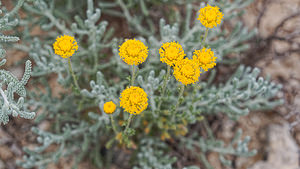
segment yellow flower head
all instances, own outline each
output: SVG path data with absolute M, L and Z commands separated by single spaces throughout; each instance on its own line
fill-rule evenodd
M 170 66 L 172 66 L 176 64 L 176 62 L 180 61 L 184 58 L 185 54 L 183 48 L 182 50 L 182 46 L 179 43 L 175 42 L 167 42 L 163 44 L 159 50 L 160 56 L 160 61 L 169 65 Z
M 120 106 L 124 108 L 126 112 L 128 112 L 131 114 L 139 114 L 147 108 L 148 104 L 148 100 L 147 95 L 143 89 L 139 87 L 131 86 L 123 91 L 121 94 L 120 99 Z
M 141 41 L 133 39 L 128 39 L 130 40 L 127 40 L 120 46 L 119 51 L 120 58 L 129 65 L 137 65 L 144 62 L 146 59 L 148 55 L 148 47 L 144 45 Z
M 170 134 L 168 132 L 164 131 L 161 135 L 161 139 L 162 141 L 167 140 L 171 138 Z
M 223 16 L 222 12 L 219 11 L 219 7 L 215 6 L 216 7 L 213 7 L 209 5 L 205 6 L 207 7 L 201 8 L 198 12 L 200 13 L 198 19 L 205 27 L 210 28 L 216 27 L 219 23 L 220 24 L 223 17 Z
M 104 107 L 104 112 L 108 114 L 112 114 L 116 109 L 116 105 L 111 101 L 109 102 L 107 102 L 105 103 L 103 109 Z
M 204 48 L 200 50 L 195 50 L 193 54 L 193 59 L 196 60 L 201 68 L 206 71 L 211 68 L 212 68 L 216 65 L 215 61 L 216 62 L 217 57 L 214 56 L 214 52 L 209 48 L 209 49 Z
M 181 82 L 185 85 L 186 85 L 197 82 L 200 76 L 200 69 L 198 63 L 193 60 L 188 59 L 187 57 L 180 62 L 177 63 L 174 68 L 174 75 L 177 80 Z
M 53 46 L 55 54 L 59 55 L 63 58 L 67 58 L 73 55 L 75 51 L 79 50 L 78 49 L 78 46 L 76 40 L 75 41 L 74 37 L 68 35 L 58 36 Z
M 120 132 L 115 136 L 116 140 L 118 140 L 120 144 L 123 144 L 123 137 L 122 132 Z

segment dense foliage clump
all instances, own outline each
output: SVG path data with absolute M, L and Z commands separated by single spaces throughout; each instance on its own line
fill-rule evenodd
M 203 2 L 182 0 L 168 1 L 133 0 L 129 1 L 117 0 L 109 1 L 101 0 L 96 3 L 92 0 L 76 2 L 71 0 L 53 1 L 43 0 L 29 1 L 19 0 L 12 12 L 5 10 L 0 19 L 0 31 L 11 30 L 13 26 L 22 29 L 14 29 L 13 33 L 18 34 L 20 38 L 0 35 L 1 46 L 0 67 L 5 64 L 3 42 L 16 42 L 21 38 L 22 42 L 11 47 L 27 53 L 34 66 L 27 60 L 24 74 L 21 81 L 10 72 L 0 69 L 0 123 L 8 124 L 10 115 L 31 119 L 37 124 L 47 121 L 53 122 L 48 132 L 32 126 L 32 132 L 36 134 L 38 146 L 24 149 L 25 154 L 22 160 L 16 162 L 23 168 L 45 168 L 51 163 L 56 163 L 62 158 L 71 158 L 75 169 L 82 160 L 88 160 L 97 168 L 108 168 L 113 164 L 121 163 L 124 168 L 146 169 L 150 168 L 161 169 L 176 168 L 176 161 L 181 160 L 174 156 L 174 151 L 189 150 L 192 156 L 199 159 L 205 168 L 212 169 L 204 154 L 208 152 L 217 152 L 223 165 L 232 165 L 229 156 L 253 156 L 257 151 L 248 149 L 249 137 L 241 138 L 242 131 L 238 130 L 231 143 L 225 143 L 214 136 L 208 119 L 212 116 L 223 114 L 234 120 L 247 114 L 252 110 L 270 109 L 283 102 L 275 97 L 281 86 L 259 76 L 259 69 L 241 66 L 236 58 L 228 58 L 229 53 L 237 55 L 248 48 L 246 41 L 254 35 L 256 31 L 248 31 L 237 18 L 243 13 L 242 8 L 248 5 L 252 0 L 238 0 L 230 1 L 224 0 Z M 223 83 L 218 84 L 215 80 L 219 65 L 237 67 L 235 73 Z M 64 89 L 58 95 L 54 95 L 49 83 L 49 77 L 54 77 L 56 83 Z M 125 162 L 114 160 L 125 153 L 128 148 L 130 156 Z M 126 27 L 116 26 L 114 20 L 121 20 L 126 23 Z M 163 8 L 168 9 L 167 15 L 163 11 L 156 15 L 152 11 Z M 31 35 L 37 27 L 43 31 L 42 35 Z M 200 125 L 199 131 L 191 131 L 192 125 Z M 21 10 L 26 14 L 20 20 L 17 10 Z M 201 166 L 186 166 L 185 169 L 195 169 Z M 120 31 L 127 31 L 127 36 L 120 36 Z M 29 90 L 24 89 L 26 84 L 33 87 Z M 224 23 L 231 25 L 229 29 L 223 27 Z M 166 4 L 176 7 L 170 9 Z M 30 76 L 32 80 L 27 84 Z M 40 112 L 37 116 L 34 112 Z

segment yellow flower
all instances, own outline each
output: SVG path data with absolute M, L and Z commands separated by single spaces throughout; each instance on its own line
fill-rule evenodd
M 208 49 L 204 48 L 200 50 L 195 50 L 193 54 L 193 59 L 196 60 L 201 68 L 206 71 L 211 68 L 212 68 L 216 65 L 215 61 L 216 62 L 217 57 L 214 56 L 214 52 L 209 48 Z
M 137 65 L 144 62 L 146 59 L 148 55 L 148 47 L 144 45 L 141 41 L 133 39 L 128 39 L 130 40 L 127 40 L 120 46 L 119 51 L 120 58 L 129 65 Z
M 164 141 L 167 139 L 167 140 L 171 138 L 170 134 L 168 132 L 164 131 L 161 135 L 161 140 Z
M 198 19 L 205 27 L 210 28 L 216 27 L 219 23 L 220 24 L 223 17 L 223 16 L 222 12 L 219 11 L 219 7 L 215 6 L 216 7 L 213 7 L 209 5 L 205 6 L 207 7 L 201 8 L 198 12 L 200 13 Z
M 143 125 L 146 126 L 148 125 L 148 121 L 144 120 L 143 121 Z
M 148 104 L 148 100 L 147 95 L 143 89 L 139 87 L 131 86 L 123 91 L 121 94 L 120 99 L 120 106 L 124 108 L 126 112 L 130 113 L 131 114 L 139 114 L 147 108 Z
M 104 112 L 108 114 L 112 114 L 115 110 L 116 109 L 116 105 L 111 101 L 110 102 L 106 102 L 104 105 Z
M 184 58 L 185 54 L 183 48 L 182 50 L 182 46 L 179 43 L 175 42 L 167 42 L 163 44 L 159 50 L 160 56 L 160 61 L 169 65 L 169 66 L 173 66 L 174 65 L 179 61 L 180 61 Z
M 177 126 L 177 130 L 175 131 L 175 135 L 177 136 L 181 136 L 179 135 L 184 136 L 186 135 L 188 131 L 187 127 L 185 127 L 185 126 L 181 124 Z
M 144 130 L 145 133 L 148 134 L 149 134 L 150 130 L 149 126 L 148 128 L 147 126 Z
M 174 68 L 174 75 L 176 79 L 185 85 L 186 85 L 197 82 L 200 76 L 200 68 L 198 64 L 198 63 L 193 60 L 191 60 L 187 58 L 186 58 L 179 62 L 177 63 Z
M 53 45 L 54 50 L 55 54 L 59 55 L 63 58 L 67 58 L 71 56 L 78 50 L 78 46 L 76 40 L 75 41 L 74 37 L 68 35 L 65 35 L 57 37 L 56 41 Z
M 116 140 L 118 140 L 121 145 L 123 142 L 123 137 L 122 132 L 120 132 L 115 136 Z
M 120 126 L 123 126 L 124 122 L 124 120 L 119 120 L 118 122 Z

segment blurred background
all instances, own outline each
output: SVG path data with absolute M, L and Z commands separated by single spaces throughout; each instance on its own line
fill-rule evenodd
M 229 119 L 216 120 L 212 125 L 216 133 L 217 137 L 226 141 L 232 138 L 234 130 L 238 127 L 243 129 L 245 135 L 251 136 L 250 148 L 259 150 L 256 156 L 247 158 L 237 157 L 234 161 L 236 169 L 299 169 L 300 121 L 300 43 L 300 0 L 254 0 L 254 2 L 245 8 L 245 13 L 240 19 L 246 26 L 250 30 L 257 29 L 257 33 L 252 39 L 247 42 L 251 47 L 239 56 L 241 63 L 248 66 L 254 66 L 260 68 L 264 77 L 269 76 L 275 82 L 282 84 L 283 88 L 279 97 L 285 98 L 285 103 L 275 109 L 262 112 L 252 112 L 235 122 Z M 6 126 L 0 126 L 0 169 L 14 169 L 18 168 L 15 163 L 16 159 L 22 159 L 23 152 L 22 147 L 26 146 L 29 147 L 36 145 L 36 137 L 31 133 L 30 128 L 34 125 L 31 121 L 18 118 L 13 118 Z M 16 64 L 21 60 L 28 56 L 24 53 L 10 48 L 7 52 L 7 63 L 5 69 L 12 71 L 16 76 L 21 76 L 23 72 L 23 68 Z M 134 36 L 127 30 L 122 28 L 128 28 L 126 20 L 116 17 L 107 16 L 103 13 L 103 18 L 109 21 L 111 27 L 120 27 L 116 32 L 118 37 L 129 37 Z M 172 8 L 175 10 L 182 10 L 179 5 L 168 6 L 163 3 L 157 3 L 158 7 L 151 7 L 150 14 L 156 18 L 160 18 L 158 9 L 165 9 Z M 71 167 L 70 162 L 66 159 L 61 159 L 59 163 L 50 165 L 49 169 L 67 169 Z M 215 169 L 222 169 L 220 162 L 217 155 L 213 153 L 209 153 L 207 157 Z M 56 95 L 61 89 L 55 80 L 48 79 Z M 9 9 L 13 8 L 15 2 L 12 0 L 2 0 L 4 6 Z M 78 168 L 82 169 L 94 168 L 87 162 L 82 162 Z M 37 126 L 46 130 L 50 127 L 50 122 L 45 121 Z M 31 35 L 39 35 L 46 33 L 38 28 Z M 225 66 L 221 66 L 217 69 L 230 72 L 231 70 Z M 190 164 L 199 164 L 200 162 L 195 159 Z M 123 168 L 117 165 L 112 168 Z M 180 167 L 180 159 L 176 165 Z M 21 10 L 20 15 L 24 15 Z

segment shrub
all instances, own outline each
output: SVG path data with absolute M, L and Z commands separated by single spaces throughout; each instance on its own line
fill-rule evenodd
M 84 159 L 88 159 L 98 168 L 107 168 L 114 162 L 113 158 L 125 149 L 130 149 L 130 160 L 124 162 L 128 167 L 165 169 L 175 167 L 174 163 L 179 159 L 172 155 L 171 143 L 176 143 L 176 149 L 187 149 L 200 159 L 206 168 L 212 168 L 204 154 L 208 152 L 217 152 L 223 165 L 232 165 L 227 155 L 244 156 L 253 156 L 256 150 L 248 150 L 249 137 L 241 138 L 242 131 L 238 130 L 231 143 L 227 144 L 215 137 L 209 125 L 208 117 L 222 113 L 235 120 L 253 110 L 271 109 L 283 102 L 275 97 L 281 86 L 259 76 L 259 69 L 240 65 L 235 72 L 225 83 L 218 83 L 215 79 L 218 70 L 215 66 L 222 65 L 226 66 L 239 64 L 237 58 L 229 59 L 228 54 L 237 55 L 248 48 L 246 41 L 254 35 L 255 31 L 248 31 L 237 18 L 244 13 L 242 8 L 249 4 L 252 0 L 210 1 L 209 4 L 181 0 L 160 2 L 162 1 L 133 0 L 126 2 L 122 0 L 104 1 L 94 4 L 92 0 L 81 1 L 76 4 L 72 0 L 54 1 L 41 0 L 29 1 L 19 0 L 16 8 L 1 17 L 1 29 L 9 29 L 17 23 L 9 20 L 22 5 L 26 15 L 18 22 L 22 32 L 14 31 L 20 34 L 23 43 L 13 46 L 28 53 L 34 65 L 31 73 L 31 62 L 27 60 L 24 75 L 20 81 L 9 72 L 1 70 L 1 85 L 7 85 L 0 88 L 1 122 L 7 124 L 9 115 L 33 118 L 36 113 L 27 113 L 29 109 L 39 113 L 34 122 L 38 124 L 46 120 L 53 122 L 51 131 L 44 131 L 36 127 L 31 128 L 37 136 L 38 147 L 24 149 L 26 154 L 18 164 L 25 168 L 45 168 L 50 162 L 58 162 L 61 157 L 68 157 L 74 160 L 74 169 Z M 107 18 L 120 18 L 128 22 L 128 28 L 115 28 L 101 18 L 103 12 Z M 55 81 L 65 89 L 58 95 L 54 95 L 48 81 L 49 77 L 57 77 Z M 28 91 L 28 100 L 24 104 L 25 90 L 24 86 L 32 75 L 31 86 L 43 86 L 43 93 L 38 87 Z M 169 10 L 164 18 L 158 18 L 149 7 L 160 9 L 165 8 Z M 190 131 L 190 126 L 203 124 L 206 135 Z M 19 38 L 0 35 L 1 42 L 15 42 Z M 125 37 L 117 37 L 115 29 L 119 31 L 126 29 L 131 36 Z M 44 31 L 40 36 L 32 36 L 32 31 L 37 27 Z M 20 96 L 17 102 L 13 98 L 15 92 Z M 185 166 L 186 169 L 200 168 L 196 166 Z M 223 23 L 229 24 L 232 29 L 227 29 Z M 179 11 L 184 9 L 184 15 Z M 2 60 L 0 66 L 6 61 Z M 166 25 L 166 20 L 171 23 Z

